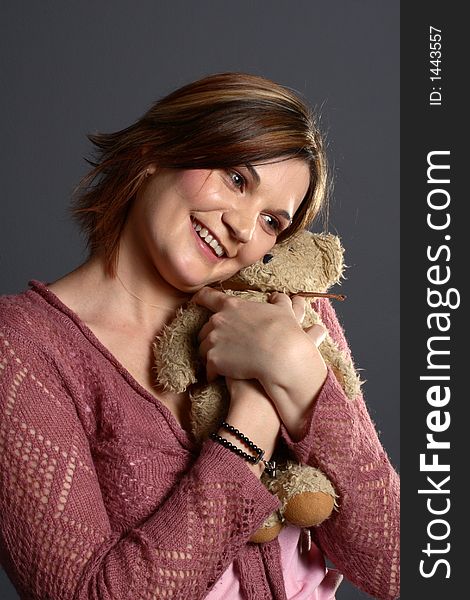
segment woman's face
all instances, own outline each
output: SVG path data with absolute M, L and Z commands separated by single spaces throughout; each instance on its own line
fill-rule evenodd
M 159 170 L 151 165 L 146 183 L 141 189 L 126 221 L 140 259 L 149 261 L 168 284 L 184 292 L 195 292 L 202 286 L 227 279 L 242 268 L 255 262 L 271 249 L 280 233 L 289 226 L 290 221 L 305 195 L 309 184 L 309 170 L 307 164 L 298 158 L 273 163 L 230 169 Z

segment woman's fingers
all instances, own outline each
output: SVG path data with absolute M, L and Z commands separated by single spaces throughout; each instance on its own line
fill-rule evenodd
M 305 331 L 313 342 L 317 348 L 319 347 L 326 337 L 327 331 L 322 325 L 316 324 L 305 330 Z M 295 295 L 292 299 L 292 308 L 300 325 L 302 323 L 305 317 L 306 307 L 305 297 Z
M 227 300 L 228 296 L 222 292 L 206 286 L 197 291 L 191 299 L 191 302 L 198 304 L 207 308 L 213 312 L 218 312 L 222 307 L 224 302 Z
M 292 299 L 285 293 L 277 292 L 273 292 L 269 298 L 269 303 L 274 304 L 289 306 L 293 312 L 299 324 L 302 324 L 305 316 L 305 299 L 300 296 L 293 296 Z
M 274 380 L 279 373 L 279 366 L 286 361 L 296 364 L 301 360 L 305 343 L 305 334 L 302 330 L 301 324 L 305 315 L 305 300 L 301 297 L 290 298 L 287 294 L 278 292 L 272 293 L 269 297 L 268 304 L 248 301 L 226 295 L 220 291 L 205 287 L 198 291 L 193 298 L 193 302 L 208 308 L 213 314 L 199 332 L 200 354 L 206 365 L 208 380 L 213 380 L 217 375 L 228 376 L 238 379 L 257 379 L 261 382 L 268 379 Z M 320 344 L 323 338 L 323 328 L 311 330 L 308 340 L 313 344 Z
M 292 307 L 292 303 L 290 298 L 285 293 L 279 292 L 276 291 L 271 293 L 267 301 L 271 304 L 277 304 L 281 305 L 283 304 L 287 306 Z
M 206 339 L 208 335 L 214 328 L 214 324 L 211 318 L 210 317 L 206 323 L 205 323 L 201 329 L 198 334 L 198 338 L 199 342 L 201 342 Z
M 299 324 L 303 324 L 302 323 L 305 317 L 306 306 L 304 297 L 299 296 L 294 296 L 292 299 L 292 308 Z
M 319 347 L 324 340 L 326 336 L 327 332 L 325 328 L 318 324 L 316 324 L 306 330 L 305 330 L 309 337 L 316 347 Z
M 213 346 L 209 339 L 206 337 L 202 342 L 199 347 L 199 354 L 203 359 L 205 363 L 206 369 L 206 376 L 209 383 L 216 379 L 219 374 L 216 367 L 215 363 L 212 359 L 213 351 Z

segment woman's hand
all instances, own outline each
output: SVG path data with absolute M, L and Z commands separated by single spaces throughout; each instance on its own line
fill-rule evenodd
M 209 382 L 219 375 L 238 380 L 257 379 L 273 402 L 289 433 L 294 437 L 300 436 L 306 415 L 326 378 L 326 366 L 317 348 L 326 333 L 321 326 L 315 326 L 307 332 L 301 328 L 305 307 L 303 298 L 295 297 L 291 300 L 285 293 L 272 293 L 269 303 L 252 302 L 229 296 L 211 288 L 205 287 L 195 294 L 192 301 L 206 307 L 214 313 L 199 334 L 201 356 L 205 358 Z

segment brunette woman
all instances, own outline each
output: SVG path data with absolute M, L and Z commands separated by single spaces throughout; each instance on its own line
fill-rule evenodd
M 154 104 L 140 120 L 120 132 L 90 136 L 97 149 L 96 160 L 72 209 L 86 235 L 90 252 L 88 261 L 52 284 L 32 280 L 28 291 L 1 299 L 0 422 L 0 559 L 22 598 L 75 599 L 288 599 L 333 598 L 341 575 L 325 568 L 323 553 L 356 585 L 377 598 L 398 597 L 398 479 L 377 436 L 361 396 L 351 402 L 316 348 L 326 332 L 318 325 L 306 333 L 301 327 L 305 301 L 278 293 L 265 305 L 230 298 L 210 287 L 264 256 L 275 243 L 308 226 L 320 210 L 327 188 L 326 162 L 321 137 L 310 112 L 294 92 L 261 77 L 229 73 L 209 77 L 185 86 Z M 260 545 L 249 543 L 250 536 L 279 503 L 258 480 L 266 463 L 253 464 L 211 438 L 198 450 L 189 432 L 188 395 L 167 393 L 156 387 L 151 349 L 154 338 L 174 316 L 176 309 L 191 299 L 214 312 L 199 337 L 209 379 L 225 375 L 231 397 L 227 421 L 265 451 L 268 460 L 280 436 L 298 461 L 320 467 L 334 483 L 339 494 L 339 511 L 315 531 L 313 548 L 300 555 L 299 530 L 288 526 L 275 541 Z M 314 304 L 330 334 L 344 352 L 350 352 L 330 302 L 323 298 Z M 218 435 L 243 448 L 239 438 L 221 428 Z

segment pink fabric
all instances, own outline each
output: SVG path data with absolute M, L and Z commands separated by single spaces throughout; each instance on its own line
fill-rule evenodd
M 147 597 L 203 600 L 231 564 L 238 580 L 242 597 L 248 600 L 287 600 L 290 575 L 301 571 L 301 579 L 315 587 L 314 577 L 322 577 L 313 556 L 312 566 L 296 564 L 295 537 L 258 546 L 246 541 L 278 503 L 237 455 L 208 440 L 200 452 L 169 410 L 137 383 L 82 322 L 41 283 L 32 282 L 33 290 L 0 299 L 0 560 L 23 599 L 104 600 Z M 348 578 L 375 598 L 390 599 L 398 596 L 398 479 L 379 442 L 362 399 L 350 402 L 330 370 L 301 441 L 293 443 L 284 429 L 284 440 L 296 459 L 320 466 L 333 480 L 340 494 L 340 511 L 316 530 L 316 543 Z M 332 336 L 348 350 L 330 303 L 320 301 L 317 307 Z M 316 590 L 335 584 L 329 572 Z
M 342 575 L 336 570 L 326 568 L 324 559 L 318 547 L 313 543 L 309 553 L 300 554 L 299 545 L 300 529 L 288 525 L 281 532 L 278 539 L 280 547 L 282 571 L 284 578 L 286 596 L 290 600 L 334 600 L 334 595 L 342 579 Z M 238 579 L 233 562 L 217 582 L 207 597 L 207 600 L 243 600 Z
M 317 545 L 313 542 L 309 552 L 300 554 L 298 546 L 300 533 L 299 529 L 290 526 L 283 529 L 280 535 L 281 558 L 287 597 L 290 600 L 332 600 L 336 591 L 342 579 L 342 575 L 336 570 L 326 568 L 323 556 Z

